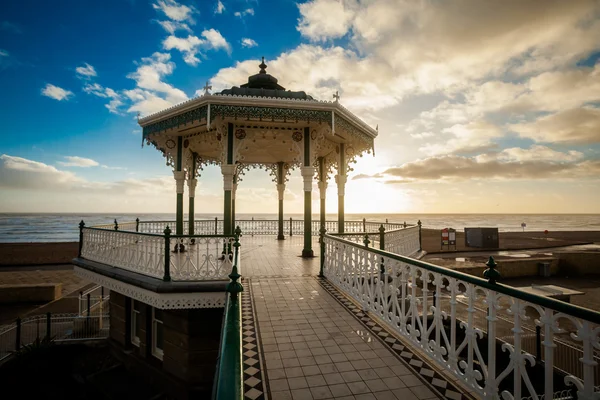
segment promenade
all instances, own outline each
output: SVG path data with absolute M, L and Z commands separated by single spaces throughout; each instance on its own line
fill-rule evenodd
M 245 291 L 243 295 L 244 369 L 245 399 L 301 400 L 324 399 L 399 399 L 403 400 L 445 398 L 456 399 L 469 399 L 431 366 L 412 352 L 399 340 L 385 330 L 325 280 L 318 278 L 319 258 L 305 259 L 298 257 L 303 243 L 301 237 L 294 237 L 278 242 L 271 237 L 255 237 L 243 237 L 242 269 Z M 313 248 L 318 249 L 316 241 Z

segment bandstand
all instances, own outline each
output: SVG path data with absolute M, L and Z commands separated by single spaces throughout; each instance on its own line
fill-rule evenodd
M 90 227 L 80 222 L 79 256 L 73 260 L 77 275 L 110 290 L 110 324 L 108 341 L 114 354 L 129 369 L 158 384 L 166 398 L 235 400 L 360 398 L 399 399 L 599 399 L 600 313 L 503 285 L 495 261 L 490 257 L 483 278 L 422 261 L 421 225 L 395 221 L 347 221 L 344 217 L 345 186 L 350 165 L 362 154 L 373 154 L 376 132 L 342 106 L 336 93 L 333 101 L 317 101 L 304 92 L 286 91 L 266 70 L 264 59 L 257 74 L 249 77 L 248 83 L 210 95 L 208 83 L 204 95 L 139 120 L 144 142 L 158 149 L 172 168 L 176 184 L 176 221 L 133 221 Z M 274 221 L 238 220 L 235 215 L 236 190 L 249 167 L 269 170 L 278 192 L 278 219 Z M 223 217 L 209 220 L 194 219 L 194 199 L 202 168 L 208 165 L 220 166 L 223 177 Z M 304 220 L 283 220 L 285 184 L 293 171 L 298 169 L 304 180 Z M 328 177 L 334 173 L 338 191 L 338 220 L 325 220 L 325 196 Z M 312 221 L 311 195 L 315 181 L 320 192 L 320 219 Z M 184 220 L 183 200 L 187 181 L 189 200 L 188 221 Z M 316 258 L 313 246 L 317 237 L 320 252 Z M 88 315 L 84 326 L 95 328 Z
M 232 234 L 235 223 L 235 205 L 236 191 L 245 171 L 251 168 L 265 168 L 273 178 L 278 195 L 278 240 L 284 240 L 284 194 L 287 180 L 292 171 L 299 170 L 303 178 L 304 188 L 304 226 L 311 226 L 313 182 L 317 181 L 320 194 L 320 223 L 325 226 L 325 200 L 328 176 L 335 170 L 338 196 L 338 224 L 340 233 L 344 233 L 344 201 L 347 173 L 357 156 L 374 153 L 374 140 L 378 133 L 341 105 L 336 92 L 335 101 L 317 101 L 302 91 L 290 91 L 278 84 L 278 80 L 267 72 L 264 57 L 258 74 L 250 76 L 247 83 L 210 95 L 206 86 L 203 96 L 138 120 L 143 129 L 143 140 L 160 150 L 173 170 L 177 190 L 176 223 L 176 234 L 184 234 L 183 207 L 184 186 L 187 181 L 189 200 L 188 234 L 194 234 L 194 201 L 196 185 L 203 167 L 207 165 L 219 165 L 223 176 L 223 234 Z M 305 229 L 302 257 L 312 257 L 311 230 Z

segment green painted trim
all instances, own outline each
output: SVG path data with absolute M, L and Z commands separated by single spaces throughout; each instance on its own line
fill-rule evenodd
M 484 279 L 471 275 L 447 268 L 435 265 L 422 261 L 388 252 L 374 248 L 367 248 L 370 252 L 425 269 L 432 272 L 441 274 L 450 277 L 507 295 L 560 312 L 579 318 L 583 319 L 596 324 L 600 324 L 600 312 L 595 311 L 550 298 L 529 293 L 510 286 L 499 283 L 491 283 Z M 349 245 L 360 248 L 364 248 L 366 246 L 331 235 L 327 234 L 324 237 Z
M 173 128 L 183 126 L 190 122 L 206 120 L 208 107 L 206 104 L 197 108 L 152 124 L 143 127 L 143 141 L 150 135 L 154 133 L 164 131 Z
M 234 138 L 234 134 L 233 129 L 234 127 L 232 123 L 228 123 L 227 144 L 227 164 L 233 164 L 233 156 Z
M 325 225 L 326 215 L 326 208 L 325 199 L 321 197 L 320 202 L 320 226 L 322 229 Z M 319 168 L 319 174 L 320 182 L 324 182 L 326 181 L 325 170 L 325 165 L 323 156 L 318 158 Z
M 236 200 L 235 200 L 232 195 L 232 199 L 231 204 L 232 204 L 231 209 L 231 223 L 232 227 L 236 226 L 236 204 Z
M 310 163 L 310 128 L 305 126 L 304 131 L 304 166 L 307 167 L 311 166 Z
M 278 202 L 278 235 L 277 240 L 286 240 L 283 231 L 283 201 L 281 198 Z M 284 184 L 284 162 L 278 162 L 277 165 L 278 172 L 277 175 L 277 184 Z
M 232 192 L 229 190 L 224 190 L 224 210 L 223 229 L 224 229 L 223 233 L 226 235 L 230 235 L 233 233 L 232 226 L 232 218 L 231 220 L 232 214 L 231 215 L 232 209 L 231 210 L 232 205 Z
M 313 257 L 314 255 L 312 248 L 312 215 L 311 211 L 312 207 L 311 200 L 311 191 L 304 191 L 304 228 L 309 227 L 309 229 L 304 229 L 304 247 L 302 251 L 302 257 Z
M 176 205 L 176 234 L 179 235 L 183 235 L 183 227 L 184 223 L 183 218 L 183 193 L 179 193 L 177 194 Z
M 242 400 L 244 396 L 243 384 L 242 343 L 241 318 L 241 303 L 237 296 L 233 297 L 227 296 L 224 319 L 223 334 L 221 340 L 220 354 L 216 380 L 216 388 L 214 396 L 214 400 Z
M 193 197 L 189 197 L 189 219 L 188 224 L 189 222 L 188 229 L 188 235 L 194 235 L 194 206 L 195 198 Z

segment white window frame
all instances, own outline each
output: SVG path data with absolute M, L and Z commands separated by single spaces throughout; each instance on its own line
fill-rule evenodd
M 153 306 L 152 311 L 152 355 L 161 360 L 163 359 L 163 353 L 164 355 L 163 349 L 157 348 L 157 327 L 159 323 L 163 329 L 163 347 L 164 345 L 164 328 L 163 321 L 156 318 L 155 313 L 155 309 Z
M 131 308 L 131 343 L 137 347 L 141 346 L 140 345 L 140 339 L 137 335 L 138 326 L 137 325 L 139 322 L 141 314 L 140 311 L 136 310 L 135 308 L 136 304 L 136 300 L 132 299 Z

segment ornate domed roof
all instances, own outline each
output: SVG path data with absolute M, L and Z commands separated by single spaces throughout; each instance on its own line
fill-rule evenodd
M 248 83 L 239 86 L 241 87 L 233 86 L 232 88 L 223 90 L 218 94 L 231 95 L 239 95 L 261 97 L 286 98 L 298 99 L 313 100 L 312 96 L 308 95 L 303 91 L 290 91 L 278 84 L 278 80 L 274 77 L 266 72 L 267 65 L 264 63 L 264 56 L 260 65 L 259 66 L 260 69 L 258 74 L 253 75 L 248 78 Z

